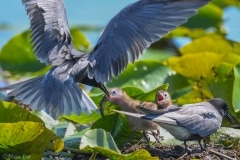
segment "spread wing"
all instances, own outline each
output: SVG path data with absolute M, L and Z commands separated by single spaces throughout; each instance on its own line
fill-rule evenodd
M 72 41 L 67 20 L 65 7 L 63 1 L 64 0 L 21 0 L 25 7 L 30 20 L 30 24 L 31 24 L 30 28 L 32 35 L 33 48 L 37 57 L 40 62 L 55 65 L 59 65 L 67 59 L 71 59 L 73 55 L 71 54 L 78 54 L 72 45 Z M 76 52 L 71 53 L 71 50 L 73 50 Z
M 90 56 L 89 59 L 94 65 L 89 72 L 89 77 L 94 77 L 97 82 L 104 82 L 112 79 L 112 75 L 117 77 L 126 66 L 129 61 L 133 62 L 143 53 L 144 49 L 148 47 L 154 42 L 158 40 L 162 37 L 167 33 L 187 21 L 188 18 L 192 16 L 196 13 L 196 9 L 206 4 L 209 0 L 140 0 L 133 4 L 126 7 L 122 10 L 114 17 L 112 19 L 106 27 L 98 42 Z

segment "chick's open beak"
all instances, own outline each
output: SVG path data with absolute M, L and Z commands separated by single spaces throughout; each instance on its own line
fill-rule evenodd
M 158 92 L 157 95 L 157 103 L 162 102 L 160 101 L 164 100 L 164 96 L 162 95 L 163 94 Z

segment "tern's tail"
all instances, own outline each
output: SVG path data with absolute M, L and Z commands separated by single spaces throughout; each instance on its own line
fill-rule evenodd
M 83 112 L 89 114 L 90 114 L 92 110 L 97 110 L 96 106 L 93 102 L 81 88 L 74 82 L 72 78 L 69 78 L 63 82 L 62 82 L 55 78 L 47 74 L 47 75 L 40 77 L 33 78 L 19 83 L 8 86 L 4 88 L 0 88 L 0 91 L 6 91 L 8 95 L 12 97 L 16 100 L 23 104 L 28 105 L 32 109 L 40 110 L 44 110 L 54 118 L 56 118 L 58 115 L 65 114 L 69 115 L 70 113 L 74 113 L 78 115 Z

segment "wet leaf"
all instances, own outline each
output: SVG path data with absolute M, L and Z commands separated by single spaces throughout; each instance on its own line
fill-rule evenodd
M 90 128 L 88 127 L 84 129 L 81 129 L 81 131 L 78 130 L 77 129 L 75 133 L 69 136 L 65 136 L 63 140 L 64 140 L 64 147 L 67 148 L 78 149 L 79 147 L 79 142 L 80 142 L 82 137 L 84 136 L 86 132 L 90 130 Z
M 97 119 L 100 118 L 101 115 L 97 112 L 94 112 L 93 110 L 92 114 L 81 113 L 81 115 L 72 114 L 70 115 L 63 115 L 59 117 L 61 119 L 62 118 L 76 123 L 81 124 L 87 124 L 93 122 Z
M 92 128 L 93 129 L 101 128 L 110 133 L 112 133 L 111 134 L 115 140 L 118 146 L 120 146 L 127 142 L 132 134 L 133 133 L 130 127 L 129 123 L 126 118 L 125 116 L 119 114 L 113 113 L 115 114 L 110 114 L 108 113 L 103 117 L 99 119 L 93 123 Z M 133 139 L 135 138 L 133 137 L 132 137 Z
M 215 67 L 214 67 L 212 71 L 212 75 L 206 78 L 206 82 L 214 97 L 219 97 L 223 99 L 229 104 L 231 104 L 232 98 L 232 93 L 234 77 L 233 72 L 233 66 L 229 64 L 225 63 L 222 63 Z
M 180 97 L 181 96 L 185 94 L 191 90 L 191 88 L 192 88 L 190 83 L 187 78 L 179 74 L 174 74 L 170 76 L 165 80 L 166 81 L 164 82 L 169 84 L 168 90 L 171 95 L 171 99 L 173 100 Z
M 96 153 L 100 153 L 100 154 L 105 156 L 111 159 L 115 159 L 128 160 L 139 159 L 139 160 L 143 159 L 152 160 L 159 160 L 159 157 L 152 157 L 151 155 L 148 151 L 144 149 L 140 149 L 134 152 L 127 154 L 119 154 L 113 151 L 105 149 L 106 148 L 100 147 L 92 147 L 86 146 L 87 147 L 83 148 L 83 151 L 91 152 L 91 153 L 95 152 Z
M 240 55 L 232 53 L 228 53 L 230 54 L 225 54 L 227 55 L 223 56 L 222 61 L 230 64 L 234 66 L 238 64 L 239 62 L 240 64 Z
M 175 57 L 169 58 L 168 62 L 168 66 L 169 66 L 178 73 L 184 76 L 195 79 L 199 79 L 201 77 L 207 77 L 211 73 L 211 69 L 215 66 L 216 66 L 222 61 L 222 57 L 215 53 L 211 52 L 203 52 L 200 54 L 188 54 L 181 57 Z
M 13 146 L 23 143 L 29 142 L 33 140 L 38 136 L 44 131 L 44 126 L 42 123 L 32 122 L 18 122 L 14 123 L 0 123 L 0 129 L 1 127 L 0 134 L 0 148 L 9 149 Z
M 109 158 L 110 159 L 121 159 L 125 160 L 136 159 L 147 159 L 151 160 L 151 159 L 155 160 L 156 159 L 160 159 L 157 157 L 152 157 L 149 152 L 143 149 L 141 149 L 132 153 L 128 154 L 122 154 L 115 144 L 115 143 L 111 135 L 107 132 L 101 129 L 93 129 L 95 130 L 91 130 L 85 134 L 81 141 L 80 148 L 81 150 L 92 153 L 97 153 L 105 156 Z
M 228 7 L 229 6 L 233 6 L 240 7 L 240 5 L 239 0 L 212 0 L 212 3 L 222 8 Z
M 127 88 L 123 88 L 123 89 L 127 94 L 128 95 L 131 97 L 135 98 L 140 96 L 146 93 L 142 90 L 136 87 L 125 87 Z
M 0 134 L 0 144 L 2 144 L 0 147 L 0 152 L 6 153 L 10 153 L 24 155 L 22 154 L 32 155 L 36 155 L 41 156 L 51 142 L 59 141 L 59 139 L 55 137 L 54 133 L 46 128 L 43 121 L 41 119 L 15 104 L 7 102 L 0 102 Z M 58 151 L 62 149 L 62 147 L 54 147 L 56 148 L 51 148 L 52 150 L 56 149 Z
M 80 145 L 80 149 L 82 149 L 87 146 L 94 147 L 102 147 L 116 152 L 117 153 L 121 153 L 117 146 L 116 145 L 110 133 L 108 132 L 106 132 L 102 129 L 94 129 L 84 133 L 86 134 L 82 137 Z
M 9 123 L 14 122 L 12 123 L 23 121 L 27 121 L 36 122 L 44 124 L 42 120 L 21 107 L 13 103 L 6 102 L 2 101 L 0 101 L 0 123 Z
M 186 104 L 196 103 L 209 100 L 209 99 L 213 98 L 213 96 L 211 92 L 207 87 L 208 86 L 204 86 L 204 81 L 200 80 L 191 88 L 191 90 L 182 96 L 177 99 L 177 102 L 180 106 Z
M 64 141 L 61 139 L 54 139 L 56 140 L 52 141 L 53 142 L 49 144 L 48 148 L 49 148 L 54 151 L 56 152 L 60 152 L 64 147 Z
M 77 28 L 71 28 L 70 31 L 73 38 L 73 43 L 75 47 L 79 50 L 84 51 L 89 51 L 91 47 L 90 43 L 82 32 Z
M 199 9 L 199 13 L 196 15 L 188 19 L 187 23 L 186 23 L 182 26 L 185 26 L 191 28 L 202 28 L 217 27 L 221 24 L 222 20 L 223 10 L 217 6 L 211 3 L 208 3 L 208 5 L 206 5 L 203 7 Z
M 138 86 L 138 88 L 143 90 L 145 91 L 149 91 L 155 88 L 164 83 L 164 81 L 169 75 L 173 74 L 173 71 L 167 67 L 161 64 L 163 63 L 156 61 L 149 61 L 145 60 L 147 61 L 138 61 L 133 64 L 135 65 L 129 64 L 128 66 L 120 76 L 116 79 L 115 79 L 111 82 L 107 83 L 107 86 L 110 88 L 117 86 L 121 88 L 133 86 Z
M 240 97 L 239 99 L 240 95 L 240 64 L 234 67 L 234 77 L 233 90 L 233 94 L 232 101 L 233 107 L 235 112 L 239 112 L 240 110 Z
M 36 75 L 42 74 L 41 70 L 45 68 L 47 66 L 44 64 L 39 62 L 36 57 L 32 48 L 31 42 L 30 38 L 31 34 L 29 30 L 27 30 L 11 38 L 3 47 L 0 53 L 0 61 L 1 67 L 5 70 L 9 71 L 16 74 L 16 73 L 21 74 L 27 72 L 36 72 L 40 71 L 41 72 Z M 72 27 L 71 32 L 73 39 L 73 43 L 76 47 L 76 48 L 80 50 L 85 51 L 89 50 L 91 46 L 89 42 L 86 38 L 78 29 Z
M 194 40 L 190 43 L 184 46 L 180 49 L 180 51 L 182 55 L 191 54 L 202 53 L 206 52 L 210 52 L 218 54 L 223 54 L 232 53 L 233 51 L 232 47 L 229 41 L 228 41 L 222 36 L 215 34 L 211 34 Z M 204 56 L 203 59 L 206 59 Z
M 40 63 L 36 58 L 30 41 L 30 34 L 29 30 L 15 36 L 8 41 L 3 47 L 0 53 L 0 63 L 2 68 L 13 73 L 35 72 L 44 68 L 45 64 Z
M 160 62 L 161 62 L 165 60 L 166 60 L 174 54 L 170 52 L 164 50 L 154 49 L 153 49 L 150 48 L 146 50 L 142 56 L 140 56 L 139 60 L 156 60 Z
M 194 38 L 198 38 L 207 34 L 204 29 L 198 28 L 191 29 L 186 27 L 181 26 L 179 27 L 166 35 L 166 37 L 185 37 Z

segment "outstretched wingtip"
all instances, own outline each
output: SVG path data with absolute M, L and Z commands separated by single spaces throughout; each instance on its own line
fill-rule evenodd
M 40 77 L 33 78 L 19 83 L 8 86 L 2 89 L 11 97 L 23 104 L 29 105 L 30 108 L 38 111 L 43 110 L 55 119 L 60 115 L 64 114 L 69 115 L 72 113 L 79 115 L 82 113 L 90 114 L 94 111 L 99 112 L 97 107 L 95 104 L 81 88 L 74 82 L 70 78 L 63 83 L 56 79 L 51 76 L 51 74 L 47 74 L 47 75 Z
M 133 62 L 138 59 L 140 55 L 142 55 L 144 50 L 150 46 L 153 43 L 157 41 L 169 32 L 186 22 L 188 18 L 189 18 L 197 13 L 197 9 L 207 4 L 210 0 L 140 0 L 124 8 L 117 14 L 113 17 L 106 27 L 90 56 L 91 62 L 94 62 L 94 64 L 89 70 L 89 74 L 95 78 L 97 82 L 101 82 L 103 83 L 109 81 L 114 77 L 117 77 L 127 66 L 128 62 Z

